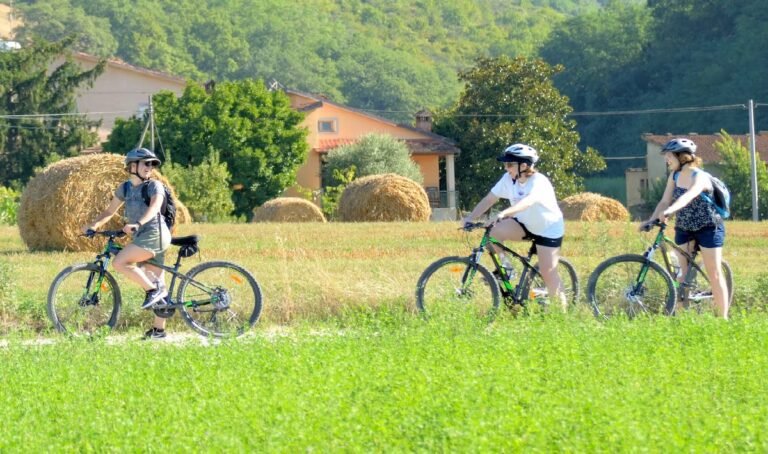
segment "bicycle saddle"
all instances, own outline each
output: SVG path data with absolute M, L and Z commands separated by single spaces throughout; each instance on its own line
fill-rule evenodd
M 200 239 L 198 235 L 189 235 L 191 236 L 176 237 L 172 237 L 171 244 L 177 246 L 196 246 Z

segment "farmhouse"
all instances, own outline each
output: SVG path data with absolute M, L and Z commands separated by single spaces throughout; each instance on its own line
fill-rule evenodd
M 332 102 L 323 97 L 286 89 L 286 94 L 290 97 L 292 107 L 307 114 L 303 124 L 308 130 L 309 153 L 304 165 L 297 172 L 297 186 L 319 192 L 324 186 L 322 180 L 322 167 L 325 156 L 331 149 L 354 142 L 364 135 L 372 133 L 388 134 L 405 142 L 411 153 L 411 158 L 419 167 L 423 176 L 423 184 L 428 195 L 433 214 L 433 219 L 456 219 L 456 194 L 454 160 L 461 150 L 449 139 L 431 132 L 432 118 L 430 111 L 422 110 L 415 115 L 415 126 L 395 123 L 368 113 Z M 288 195 L 296 195 L 298 187 L 288 191 Z
M 98 131 L 100 142 L 106 140 L 114 126 L 116 118 L 128 118 L 134 115 L 140 115 L 149 105 L 149 97 L 162 90 L 168 90 L 180 96 L 188 83 L 184 79 L 162 72 L 131 65 L 119 59 L 109 58 L 105 70 L 94 82 L 92 87 L 83 86 L 77 92 L 76 103 L 78 112 L 85 114 L 89 119 L 103 121 Z M 98 63 L 99 57 L 76 51 L 69 57 L 85 70 L 90 70 Z M 52 63 L 51 68 L 59 67 L 65 60 L 63 56 L 58 58 Z
M 696 133 L 682 134 L 673 134 L 669 133 L 662 135 L 646 133 L 640 137 L 646 142 L 645 168 L 630 168 L 625 171 L 627 199 L 627 207 L 631 209 L 644 203 L 641 192 L 649 189 L 654 182 L 667 178 L 667 171 L 665 161 L 660 156 L 662 147 L 673 138 L 687 138 L 695 142 L 697 146 L 697 154 L 702 160 L 708 171 L 717 176 L 721 174 L 721 158 L 714 144 L 721 139 L 720 134 L 705 135 Z M 756 150 L 760 157 L 764 161 L 768 160 L 768 132 L 762 130 L 756 137 Z M 749 148 L 749 135 L 732 135 L 731 137 Z

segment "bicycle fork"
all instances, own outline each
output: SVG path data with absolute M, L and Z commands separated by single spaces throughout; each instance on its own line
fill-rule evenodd
M 106 263 L 99 261 L 97 263 L 99 267 L 99 271 L 91 271 L 88 276 L 84 289 L 84 292 L 78 304 L 83 307 L 91 305 L 93 306 L 98 305 L 100 301 L 99 298 L 100 291 L 102 287 L 105 274 Z M 96 281 L 94 286 L 94 280 Z

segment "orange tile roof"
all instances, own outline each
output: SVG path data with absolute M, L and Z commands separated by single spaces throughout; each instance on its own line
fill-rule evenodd
M 459 150 L 454 145 L 442 140 L 429 138 L 427 139 L 402 139 L 412 154 L 458 154 Z M 340 138 L 336 139 L 327 139 L 319 140 L 318 145 L 312 149 L 319 153 L 326 153 L 335 148 L 357 142 L 358 139 L 348 138 Z
M 722 138 L 720 134 L 707 135 L 697 134 L 691 134 L 675 135 L 671 134 L 659 135 L 646 133 L 641 136 L 644 141 L 656 144 L 661 147 L 673 138 L 687 138 L 693 141 L 697 146 L 697 155 L 702 158 L 704 163 L 717 163 L 721 161 L 721 157 L 714 144 Z M 762 132 L 756 135 L 756 152 L 764 162 L 768 160 L 768 133 Z M 749 149 L 749 135 L 731 135 L 731 137 Z
M 351 144 L 357 141 L 357 139 L 347 138 L 340 138 L 336 139 L 323 139 L 318 141 L 318 146 L 312 149 L 321 153 L 325 153 L 335 148 L 345 145 Z

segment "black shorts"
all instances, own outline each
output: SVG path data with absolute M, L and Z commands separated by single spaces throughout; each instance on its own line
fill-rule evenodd
M 524 224 L 520 222 L 517 218 L 513 218 L 522 228 L 525 234 L 522 240 L 532 240 L 534 244 L 542 246 L 556 248 L 561 247 L 563 237 L 555 238 L 549 238 L 534 234 L 529 231 Z

